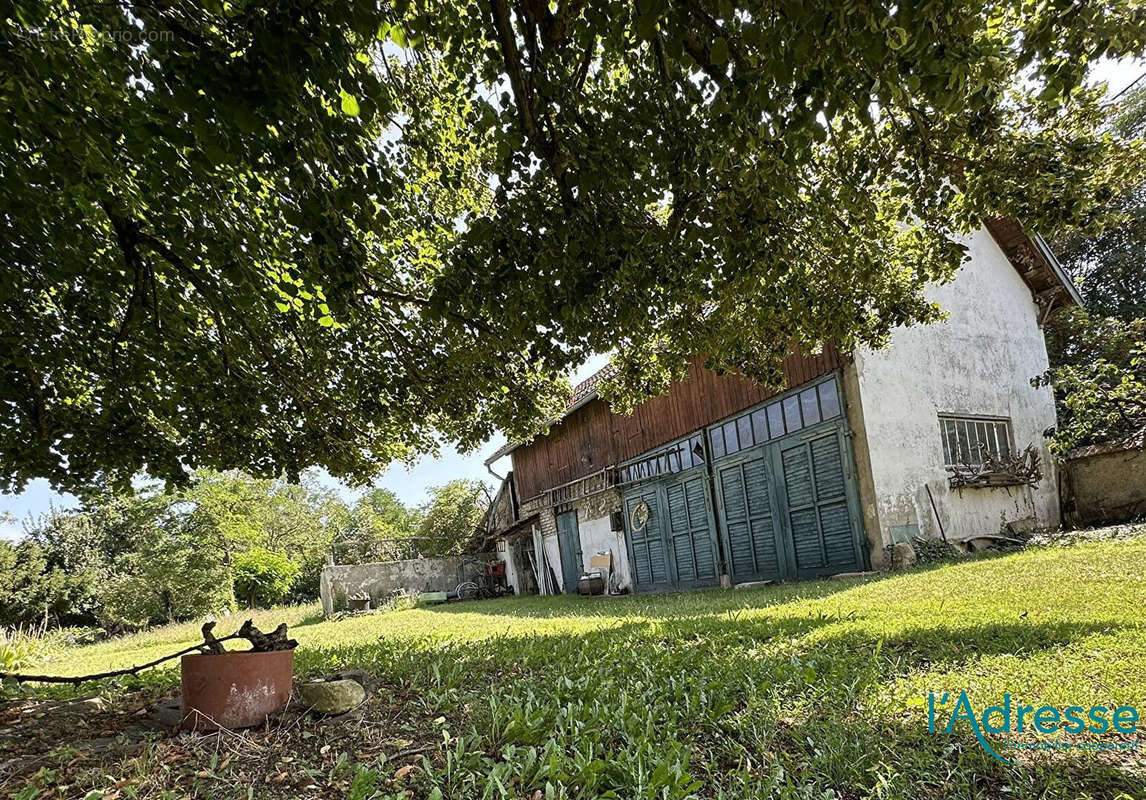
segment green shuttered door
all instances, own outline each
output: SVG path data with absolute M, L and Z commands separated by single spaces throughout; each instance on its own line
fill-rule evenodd
M 733 582 L 777 579 L 782 574 L 771 496 L 770 481 L 766 450 L 761 449 L 748 459 L 717 468 L 718 482 L 728 565 Z
M 842 437 L 839 430 L 833 430 L 817 437 L 784 445 L 779 452 L 796 574 L 802 576 L 859 569 L 861 561 L 848 501 Z
M 718 455 L 710 466 L 717 511 L 713 513 L 708 469 L 703 465 L 651 478 L 625 492 L 624 503 L 634 589 L 644 591 L 717 585 L 723 568 L 734 583 L 808 577 L 863 569 L 864 560 L 858 505 L 836 385 L 827 382 L 707 430 L 705 435 Z M 633 511 L 642 500 L 649 506 L 650 518 L 643 530 L 633 530 Z M 764 413 L 782 405 L 786 408 L 774 421 Z M 795 428 L 788 421 L 801 420 Z M 808 398 L 807 409 L 799 404 Z
M 714 537 L 711 528 L 707 491 L 707 482 L 703 471 L 693 471 L 690 476 L 665 486 L 669 521 L 669 537 L 671 544 L 675 584 L 680 587 L 695 587 L 715 584 L 718 579 Z
M 625 496 L 624 506 L 631 551 L 631 570 L 637 590 L 658 590 L 712 586 L 720 581 L 713 522 L 708 495 L 706 474 L 702 468 L 693 470 L 641 486 L 638 490 Z M 649 506 L 648 524 L 641 530 L 634 530 L 633 511 L 642 501 Z
M 556 519 L 562 570 L 563 593 L 574 594 L 578 591 L 578 580 L 582 571 L 579 531 L 576 511 L 570 511 L 557 515 Z
M 662 533 L 662 514 L 660 510 L 656 485 L 643 487 L 639 492 L 626 496 L 624 504 L 631 555 L 630 566 L 633 580 L 637 588 L 647 590 L 670 587 L 667 555 Z M 641 502 L 645 502 L 649 509 L 648 523 L 641 529 L 635 529 L 633 522 L 633 511 Z

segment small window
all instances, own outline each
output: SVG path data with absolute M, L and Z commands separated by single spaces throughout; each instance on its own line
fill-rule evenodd
M 730 455 L 739 451 L 743 446 L 738 439 L 736 421 L 731 421 L 721 425 L 723 430 L 726 454 Z
M 742 448 L 753 445 L 753 435 L 750 417 L 747 415 L 743 415 L 736 420 L 738 437 Z
M 779 402 L 767 407 L 768 424 L 770 433 L 772 438 L 777 438 L 785 435 L 782 411 Z
M 800 414 L 800 401 L 798 395 L 794 395 L 786 398 L 783 402 L 783 409 L 786 427 L 788 432 L 790 433 L 800 430 L 803 426 Z
M 822 412 L 822 418 L 826 420 L 836 416 L 840 413 L 840 406 L 837 391 L 836 382 L 833 380 L 820 384 L 817 388 L 819 396 L 820 407 Z
M 694 464 L 700 464 L 704 462 L 705 458 L 704 449 L 702 439 L 700 436 L 695 436 L 690 440 L 691 452 Z
M 821 420 L 818 400 L 815 387 L 801 391 L 799 396 L 803 418 L 805 425 L 812 425 L 817 423 Z
M 945 466 L 977 466 L 983 463 L 985 454 L 1000 461 L 1010 457 L 1012 437 L 1010 420 L 1006 419 L 978 417 L 958 417 L 951 415 L 940 415 L 939 419 Z
M 711 445 L 713 456 L 718 458 L 724 455 L 726 451 L 724 437 L 722 429 L 718 427 L 710 430 Z
M 765 409 L 761 408 L 751 413 L 751 424 L 754 440 L 756 444 L 760 444 L 768 440 L 769 436 Z
M 683 471 L 693 466 L 689 449 L 689 443 L 686 441 L 679 444 L 673 454 L 673 457 L 676 463 L 676 471 Z

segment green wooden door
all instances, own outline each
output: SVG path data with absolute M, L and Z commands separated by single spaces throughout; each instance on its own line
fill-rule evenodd
M 664 482 L 664 500 L 667 511 L 667 529 L 669 549 L 671 553 L 672 583 L 679 588 L 692 588 L 716 585 L 719 580 L 715 535 L 706 476 L 703 470 L 691 470 L 675 480 Z
M 773 506 L 769 449 L 758 448 L 741 457 L 716 465 L 717 494 L 722 523 L 726 564 L 733 583 L 780 579 L 784 573 L 783 549 L 778 539 L 778 522 Z
M 582 559 L 576 510 L 558 514 L 556 518 L 560 554 L 561 560 L 563 589 L 564 593 L 576 594 L 578 590 L 578 580 L 582 571 Z
M 862 557 L 856 523 L 849 502 L 850 484 L 842 428 L 835 427 L 824 432 L 780 444 L 778 458 L 784 488 L 785 520 L 789 533 L 795 572 L 799 578 L 862 569 Z
M 663 535 L 663 518 L 657 483 L 644 485 L 624 496 L 624 507 L 631 575 L 635 591 L 652 591 L 672 589 L 669 557 Z

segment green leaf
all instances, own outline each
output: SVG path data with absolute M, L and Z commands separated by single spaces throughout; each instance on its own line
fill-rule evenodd
M 348 116 L 357 116 L 360 110 L 358 102 L 355 98 L 344 90 L 341 90 L 341 111 Z
M 719 66 L 727 63 L 729 54 L 727 41 L 722 37 L 718 37 L 713 43 L 710 49 L 710 59 L 713 64 Z

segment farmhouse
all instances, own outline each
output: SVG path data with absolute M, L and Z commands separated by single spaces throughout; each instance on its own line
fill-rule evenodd
M 785 361 L 786 390 L 777 393 L 736 375 L 717 376 L 696 359 L 686 379 L 627 415 L 613 414 L 595 390 L 608 367 L 574 388 L 564 413 L 545 434 L 528 443 L 511 443 L 489 456 L 487 466 L 509 454 L 513 462 L 486 523 L 517 592 L 574 592 L 583 573 L 598 574 L 609 591 L 660 591 L 802 578 L 884 568 L 894 545 L 921 537 L 966 540 L 1024 527 L 1057 525 L 1059 509 L 1054 463 L 1045 449 L 1043 431 L 1056 423 L 1051 389 L 1031 387 L 1030 379 L 1048 368 L 1042 324 L 1057 309 L 1081 300 L 1043 240 L 1027 236 L 1013 220 L 992 220 L 968 239 L 969 259 L 952 282 L 931 287 L 928 294 L 950 314 L 944 323 L 898 329 L 886 349 L 843 353 L 826 343 L 817 354 L 794 352 Z

